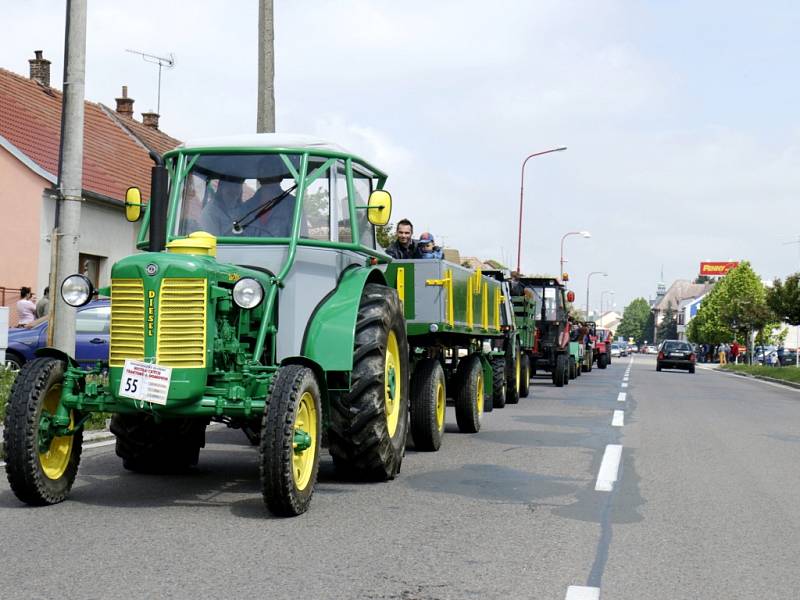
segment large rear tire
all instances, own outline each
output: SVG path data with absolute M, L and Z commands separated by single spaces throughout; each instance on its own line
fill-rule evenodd
M 82 449 L 82 428 L 71 435 L 55 436 L 47 431 L 55 426 L 48 426 L 60 403 L 65 366 L 63 361 L 48 357 L 35 359 L 23 365 L 12 387 L 7 404 L 3 436 L 7 478 L 11 488 L 18 499 L 30 505 L 42 506 L 59 503 L 67 497 L 76 477 Z M 70 411 L 70 428 L 79 420 L 79 415 L 74 411 Z
M 608 359 L 608 355 L 607 353 L 603 353 L 598 356 L 597 363 L 597 365 L 599 369 L 604 369 L 606 368 L 609 361 Z
M 559 353 L 556 358 L 552 373 L 552 378 L 553 384 L 557 387 L 562 387 L 566 384 L 567 376 L 566 378 L 567 367 L 565 355 Z
M 461 433 L 476 433 L 480 430 L 482 415 L 484 411 L 484 382 L 483 367 L 479 355 L 473 354 L 460 361 L 457 371 L 457 386 L 454 399 L 457 424 Z
M 569 359 L 568 369 L 569 373 L 569 379 L 573 380 L 578 377 L 578 373 L 577 364 L 574 357 L 570 356 Z
M 205 446 L 205 430 L 209 420 L 184 418 L 164 420 L 157 423 L 152 415 L 143 413 L 113 414 L 111 421 L 110 430 L 116 437 L 116 454 L 123 459 L 123 468 L 138 473 L 165 474 L 185 471 L 198 463 L 200 449 Z
M 521 350 L 517 342 L 512 348 L 514 352 L 512 357 L 511 352 L 507 352 L 505 361 L 506 367 L 506 403 L 511 404 L 518 404 L 522 385 L 521 377 L 522 379 Z
M 506 376 L 506 361 L 504 357 L 493 357 L 491 360 L 493 380 L 492 378 L 493 389 L 492 406 L 499 409 L 505 407 L 507 399 L 508 390 Z
M 438 360 L 429 358 L 420 361 L 416 364 L 411 381 L 410 403 L 411 415 L 411 432 L 415 449 L 419 451 L 435 451 L 440 448 L 445 426 L 446 392 L 445 377 L 444 372 Z
M 530 369 L 530 361 L 529 356 L 525 353 L 521 353 L 520 360 L 520 383 L 519 394 L 520 398 L 527 398 L 529 395 L 531 374 Z
M 331 422 L 329 432 L 329 450 L 339 471 L 346 475 L 366 480 L 381 481 L 392 479 L 399 473 L 404 454 L 408 430 L 409 390 L 409 353 L 402 307 L 395 290 L 379 284 L 366 284 L 362 293 L 355 329 L 353 367 L 349 392 L 333 397 L 331 403 Z
M 299 365 L 286 365 L 278 371 L 264 410 L 259 451 L 260 472 L 263 498 L 269 510 L 277 516 L 296 516 L 306 512 L 312 498 L 318 474 L 321 439 L 321 403 L 319 386 L 313 370 Z

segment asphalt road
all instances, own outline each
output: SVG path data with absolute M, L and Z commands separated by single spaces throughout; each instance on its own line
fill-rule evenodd
M 452 409 L 448 408 L 448 434 L 439 453 L 407 452 L 399 478 L 386 484 L 361 484 L 338 481 L 326 454 L 310 512 L 295 519 L 273 519 L 262 506 L 255 453 L 239 431 L 212 430 L 197 471 L 184 477 L 140 476 L 124 471 L 111 446 L 86 449 L 71 499 L 54 507 L 31 508 L 21 505 L 0 479 L 0 598 L 270 598 L 427 600 L 465 598 L 606 599 L 799 598 L 800 510 L 798 506 L 800 447 L 800 392 L 706 371 L 656 373 L 652 357 L 637 357 L 625 382 L 629 359 L 617 359 L 607 371 L 594 370 L 559 390 L 543 378 L 535 378 L 531 397 L 486 415 L 480 434 L 457 434 Z

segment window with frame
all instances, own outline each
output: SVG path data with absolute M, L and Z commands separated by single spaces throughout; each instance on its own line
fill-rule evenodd
M 373 188 L 373 181 L 370 176 L 353 168 L 353 174 L 354 202 L 356 206 L 366 206 Z M 368 210 L 361 209 L 356 211 L 360 243 L 364 246 L 375 249 L 375 235 L 374 226 L 368 221 Z
M 308 230 L 301 232 L 301 237 L 314 240 L 331 241 L 331 196 L 332 170 L 329 166 L 323 172 L 318 171 L 324 166 L 324 160 L 311 158 L 308 164 L 308 177 L 314 179 L 307 183 L 303 199 L 303 220 Z

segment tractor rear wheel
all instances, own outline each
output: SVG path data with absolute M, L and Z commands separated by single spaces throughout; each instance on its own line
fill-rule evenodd
M 565 379 L 566 379 L 565 375 L 567 370 L 566 357 L 562 354 L 556 355 L 556 357 L 552 372 L 552 378 L 553 384 L 557 387 L 563 387 L 566 383 Z
M 529 396 L 530 382 L 531 375 L 530 370 L 530 357 L 525 353 L 520 352 L 520 381 L 519 394 L 520 398 L 525 398 Z
M 409 353 L 403 311 L 396 291 L 384 285 L 370 283 L 365 286 L 361 298 L 355 329 L 353 366 L 350 391 L 331 399 L 331 422 L 329 432 L 329 450 L 339 471 L 344 474 L 366 480 L 381 481 L 393 479 L 399 473 L 404 454 L 408 430 L 409 390 Z
M 438 360 L 429 358 L 420 361 L 416 364 L 411 381 L 410 403 L 411 415 L 411 434 L 414 441 L 415 449 L 419 451 L 435 451 L 440 448 L 445 425 L 446 394 L 445 377 L 444 372 Z
M 7 405 L 3 436 L 7 478 L 14 493 L 23 503 L 40 506 L 54 504 L 64 500 L 70 491 L 77 473 L 82 447 L 82 428 L 71 435 L 57 436 L 53 418 L 60 403 L 65 366 L 63 361 L 48 357 L 35 359 L 23 365 L 12 387 Z M 71 410 L 69 428 L 73 427 L 81 415 Z
M 569 379 L 576 379 L 578 376 L 578 372 L 576 360 L 570 355 L 569 362 Z
M 457 424 L 461 433 L 476 433 L 480 430 L 482 414 L 484 410 L 484 376 L 482 363 L 478 354 L 473 354 L 460 361 L 457 372 L 457 385 L 454 399 Z
M 321 439 L 321 403 L 319 385 L 312 369 L 298 365 L 286 365 L 278 371 L 264 410 L 259 455 L 262 492 L 265 503 L 272 513 L 279 516 L 295 516 L 306 512 L 312 498 L 318 474 Z
M 506 378 L 506 362 L 505 357 L 493 357 L 491 360 L 493 375 L 492 384 L 493 382 L 493 389 L 492 404 L 493 408 L 504 408 L 506 404 L 508 390 Z
M 609 361 L 608 360 L 608 355 L 605 353 L 601 353 L 598 357 L 597 361 L 597 365 L 599 369 L 604 369 L 606 368 Z
M 112 416 L 110 430 L 116 437 L 116 454 L 123 459 L 123 468 L 137 473 L 160 474 L 182 472 L 197 464 L 200 450 L 205 444 L 205 431 L 208 421 L 204 419 L 193 419 L 187 418 L 163 420 L 157 423 L 152 415 L 143 413 L 125 414 L 116 413 Z

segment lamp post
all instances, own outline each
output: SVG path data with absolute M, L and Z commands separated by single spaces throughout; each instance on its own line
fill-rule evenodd
M 520 198 L 519 213 L 518 236 L 518 247 L 517 266 L 516 270 L 520 273 L 521 257 L 522 224 L 523 210 L 524 186 L 524 177 L 525 167 L 528 161 L 532 158 L 546 154 L 562 151 L 566 151 L 567 147 L 559 147 L 531 154 L 526 157 L 522 163 L 521 172 Z
M 560 266 L 559 277 L 562 277 L 564 272 L 563 266 L 564 262 L 564 243 L 565 239 L 569 236 L 576 235 L 580 235 L 585 238 L 590 238 L 592 233 L 585 231 L 574 231 L 568 232 L 562 236 L 561 240 L 560 251 Z
M 601 292 L 600 301 L 601 299 L 600 308 L 601 316 L 602 318 L 603 310 L 603 298 L 605 294 L 609 294 L 613 296 L 616 293 L 612 290 L 605 290 Z
M 594 271 L 587 274 L 586 295 L 586 319 L 589 320 L 589 304 L 590 296 L 589 292 L 590 288 L 590 279 L 592 275 L 600 274 L 607 278 L 608 274 L 605 272 L 598 271 Z

